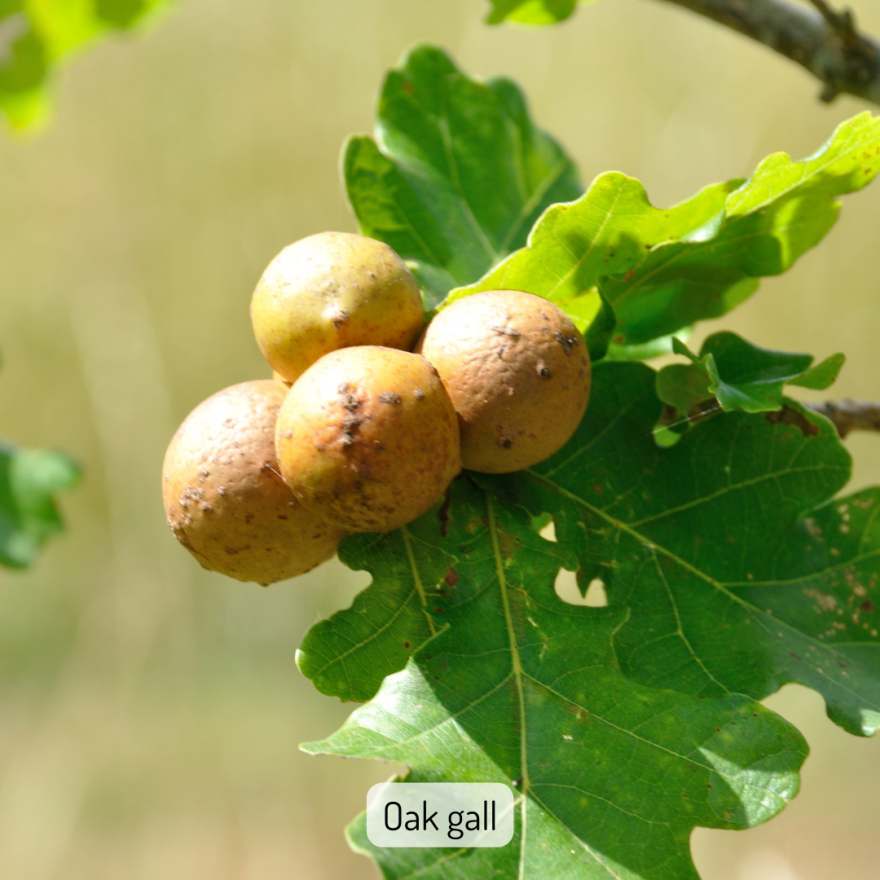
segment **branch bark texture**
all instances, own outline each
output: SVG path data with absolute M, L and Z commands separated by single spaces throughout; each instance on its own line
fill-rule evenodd
M 828 418 L 835 426 L 841 438 L 845 438 L 850 431 L 861 430 L 880 432 L 880 401 L 854 401 L 849 399 L 837 402 L 832 401 L 826 402 L 805 404 L 806 407 Z
M 848 12 L 836 13 L 824 2 L 816 3 L 819 12 L 798 7 L 782 0 L 664 0 L 711 19 L 757 41 L 801 65 L 822 82 L 821 100 L 829 102 L 841 93 L 848 93 L 880 105 L 880 43 L 857 32 L 852 14 Z

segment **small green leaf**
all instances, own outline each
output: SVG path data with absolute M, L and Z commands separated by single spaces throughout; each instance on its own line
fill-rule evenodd
M 653 358 L 672 353 L 675 339 L 684 340 L 690 337 L 692 331 L 692 327 L 686 327 L 674 335 L 659 337 L 647 343 L 636 345 L 617 344 L 613 341 L 609 344 L 606 359 L 613 361 L 632 361 L 649 360 Z
M 797 163 L 783 153 L 773 154 L 762 161 L 748 182 L 729 194 L 720 213 L 675 242 L 670 235 L 664 243 L 657 243 L 631 274 L 623 275 L 615 266 L 601 284 L 618 317 L 616 341 L 635 345 L 671 333 L 698 320 L 721 317 L 757 290 L 759 277 L 784 273 L 807 250 L 817 244 L 834 225 L 840 209 L 837 197 L 868 185 L 880 170 L 880 120 L 865 112 L 840 125 L 825 146 L 813 156 Z
M 689 358 L 690 365 L 669 365 L 657 374 L 657 394 L 661 400 L 675 407 L 683 415 L 687 415 L 693 407 L 714 395 L 723 410 L 753 412 L 773 411 L 782 409 L 784 384 L 799 384 L 805 387 L 823 389 L 833 383 L 844 361 L 843 354 L 834 355 L 811 369 L 812 355 L 781 352 L 755 346 L 732 332 L 720 332 L 707 337 L 697 358 L 679 339 L 673 340 L 674 351 Z
M 845 361 L 845 356 L 842 352 L 830 356 L 809 370 L 800 377 L 790 380 L 789 384 L 814 390 L 826 390 L 835 382 Z
M 584 4 L 595 2 L 595 0 L 489 0 L 493 7 L 486 20 L 488 24 L 496 24 L 506 21 L 534 25 L 545 25 L 554 24 L 569 18 L 573 13 L 578 3 Z
M 656 384 L 657 395 L 661 401 L 675 408 L 680 415 L 687 416 L 691 413 L 692 408 L 712 397 L 712 393 L 709 389 L 710 379 L 707 371 L 698 364 L 673 364 L 662 369 L 657 373 Z
M 80 468 L 64 454 L 48 450 L 23 450 L 4 442 L 0 446 L 0 563 L 13 568 L 24 568 L 32 564 L 40 547 L 51 536 L 62 530 L 63 524 L 55 503 L 54 495 L 72 488 L 80 479 Z
M 343 170 L 348 197 L 363 234 L 385 241 L 410 263 L 425 292 L 427 308 L 436 307 L 450 288 L 476 280 L 514 249 L 520 248 L 536 219 L 549 204 L 576 198 L 583 192 L 574 166 L 558 144 L 531 122 L 522 92 L 509 80 L 497 79 L 482 83 L 465 75 L 442 50 L 424 45 L 413 49 L 387 77 L 378 104 L 375 141 L 367 137 L 350 138 L 344 150 Z
M 584 608 L 563 603 L 553 592 L 559 567 L 572 565 L 568 550 L 535 534 L 530 517 L 475 491 L 458 512 L 469 533 L 468 555 L 486 565 L 478 579 L 461 578 L 466 597 L 447 610 L 448 626 L 414 653 L 405 670 L 387 677 L 373 701 L 355 711 L 341 729 L 327 740 L 301 746 L 306 751 L 405 763 L 410 768 L 407 781 L 493 781 L 509 784 L 518 792 L 513 841 L 505 847 L 468 850 L 378 849 L 367 842 L 361 819 L 348 831 L 356 848 L 375 857 L 386 878 L 519 877 L 529 880 L 620 877 L 629 880 L 698 880 L 688 849 L 693 827 L 745 828 L 775 815 L 798 790 L 798 769 L 808 752 L 801 736 L 789 723 L 743 696 L 725 693 L 706 700 L 642 687 L 621 675 L 612 641 L 629 615 L 625 608 Z

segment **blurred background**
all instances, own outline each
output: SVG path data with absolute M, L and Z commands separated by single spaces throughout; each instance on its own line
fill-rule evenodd
M 147 34 L 107 42 L 78 59 L 61 78 L 55 120 L 40 138 L 0 137 L 0 349 L 0 431 L 20 444 L 67 449 L 86 467 L 84 483 L 61 501 L 69 528 L 27 573 L 0 572 L 0 877 L 15 880 L 354 880 L 378 876 L 369 862 L 347 849 L 341 829 L 363 806 L 367 788 L 391 774 L 389 766 L 301 755 L 296 745 L 331 733 L 353 708 L 318 694 L 293 664 L 296 646 L 309 625 L 348 603 L 369 578 L 332 562 L 299 579 L 263 589 L 204 572 L 174 540 L 163 521 L 159 475 L 163 452 L 178 422 L 202 399 L 229 384 L 270 375 L 250 334 L 249 295 L 268 260 L 286 243 L 324 229 L 354 230 L 337 174 L 338 152 L 346 134 L 371 130 L 374 99 L 385 70 L 417 39 L 441 43 L 474 75 L 508 74 L 523 84 L 538 122 L 561 140 L 580 166 L 585 184 L 603 170 L 618 169 L 643 179 L 654 204 L 666 207 L 711 181 L 748 174 L 763 155 L 780 148 L 799 158 L 818 148 L 839 121 L 867 107 L 846 97 L 827 107 L 816 100 L 820 85 L 794 65 L 690 13 L 646 0 L 610 0 L 581 10 L 563 26 L 532 31 L 484 26 L 485 0 L 249 0 L 183 0 Z M 800 795 L 776 820 L 747 832 L 695 831 L 695 858 L 705 880 L 869 880 L 880 865 L 880 741 L 850 737 L 828 722 L 819 696 L 790 686 L 767 702 L 801 728 L 811 745 Z M 880 184 L 846 199 L 841 220 L 825 243 L 722 323 L 758 344 L 825 356 L 843 349 L 849 357 L 833 397 L 880 398 Z M 880 481 L 880 435 L 856 435 L 846 442 L 856 459 L 853 488 Z M 880 7 L 868 0 L 852 0 L 861 25 L 880 36 Z

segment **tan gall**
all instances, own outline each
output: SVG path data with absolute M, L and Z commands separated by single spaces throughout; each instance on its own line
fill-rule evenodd
M 583 417 L 589 397 L 591 377 L 589 354 L 584 339 L 568 316 L 548 300 L 525 292 L 501 290 L 477 293 L 453 302 L 433 319 L 416 347 L 437 369 L 460 417 L 463 467 L 471 470 L 492 473 L 505 473 L 529 467 L 552 455 L 569 440 Z
M 241 580 L 267 584 L 302 574 L 333 556 L 344 531 L 300 505 L 280 476 L 274 445 L 275 417 L 288 390 L 282 382 L 259 380 L 234 385 L 210 397 L 194 409 L 179 428 L 168 447 L 163 466 L 163 497 L 168 523 L 177 538 L 205 568 Z

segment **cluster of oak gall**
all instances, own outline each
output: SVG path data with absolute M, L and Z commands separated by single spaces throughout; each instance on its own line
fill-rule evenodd
M 252 295 L 251 314 L 257 344 L 275 372 L 275 379 L 246 382 L 221 391 L 199 405 L 180 426 L 167 451 L 163 469 L 163 494 L 168 521 L 179 541 L 208 569 L 264 584 L 302 574 L 332 556 L 345 533 L 391 531 L 427 512 L 462 468 L 500 474 L 531 466 L 557 451 L 572 435 L 586 408 L 590 385 L 590 361 L 584 340 L 569 318 L 547 300 L 521 291 L 487 291 L 460 299 L 443 309 L 426 328 L 419 287 L 403 261 L 386 244 L 357 235 L 329 232 L 309 237 L 284 249 L 267 268 Z

